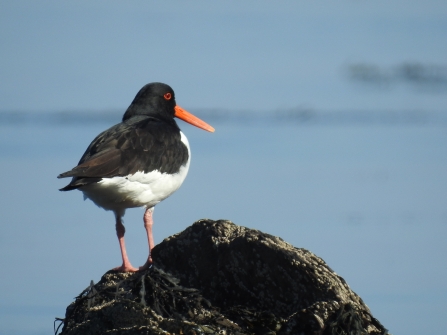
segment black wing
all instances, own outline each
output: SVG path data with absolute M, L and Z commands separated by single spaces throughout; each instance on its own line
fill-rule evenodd
M 175 123 L 171 124 L 149 117 L 135 117 L 116 125 L 98 135 L 89 146 L 75 168 L 59 175 L 58 178 L 73 177 L 72 182 L 60 190 L 65 191 L 75 189 L 88 184 L 97 182 L 104 178 L 109 178 L 117 176 L 125 176 L 139 171 L 148 172 L 155 170 L 165 173 L 175 173 L 188 161 L 188 151 L 185 145 L 181 142 L 180 131 Z

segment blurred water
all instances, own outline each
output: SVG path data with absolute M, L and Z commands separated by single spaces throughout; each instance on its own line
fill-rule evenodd
M 189 176 L 180 191 L 156 207 L 154 231 L 156 242 L 185 228 L 200 218 L 225 219 L 279 236 L 295 246 L 307 248 L 321 257 L 365 300 L 375 316 L 394 334 L 444 334 L 447 269 L 445 260 L 447 228 L 447 125 L 443 122 L 313 122 L 248 122 L 214 119 L 216 133 L 210 134 L 181 123 L 181 128 L 188 137 L 192 148 L 192 162 Z M 93 280 L 98 281 L 103 273 L 121 262 L 115 234 L 113 215 L 83 200 L 80 192 L 61 193 L 57 190 L 69 181 L 55 179 L 58 174 L 73 167 L 96 134 L 111 125 L 109 119 L 88 124 L 77 122 L 3 122 L 0 126 L 0 171 L 3 178 L 1 190 L 2 230 L 0 237 L 0 279 L 0 334 L 47 334 L 52 331 L 54 316 L 63 317 L 67 305 Z M 127 212 L 125 218 L 128 251 L 134 265 L 145 263 L 147 249 L 142 221 L 143 209 L 134 209 Z

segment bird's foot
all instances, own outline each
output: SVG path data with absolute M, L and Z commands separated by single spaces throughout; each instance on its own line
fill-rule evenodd
M 144 265 L 139 267 L 139 271 L 141 271 L 149 269 L 152 265 L 153 263 L 152 258 L 150 255 L 147 261 Z
M 139 269 L 132 266 L 130 263 L 126 264 L 123 263 L 123 265 L 116 267 L 112 269 L 113 271 L 122 272 L 135 272 L 139 271 Z

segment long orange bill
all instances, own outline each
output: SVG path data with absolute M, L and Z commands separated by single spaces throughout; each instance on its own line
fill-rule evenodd
M 186 122 L 191 124 L 202 129 L 210 132 L 214 132 L 215 130 L 213 127 L 208 124 L 197 117 L 188 112 L 182 108 L 178 106 L 175 106 L 175 117 L 179 118 Z

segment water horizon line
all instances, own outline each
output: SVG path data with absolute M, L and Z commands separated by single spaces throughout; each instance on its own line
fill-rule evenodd
M 413 110 L 366 110 L 357 109 L 335 110 L 319 110 L 300 107 L 295 108 L 279 109 L 268 111 L 232 110 L 213 108 L 203 108 L 189 109 L 195 115 L 208 121 L 220 124 L 224 123 L 244 125 L 250 125 L 262 123 L 274 125 L 282 124 L 295 125 L 337 125 L 348 124 L 371 125 L 375 124 L 382 125 L 447 125 L 447 111 Z M 28 124 L 45 125 L 82 125 L 96 123 L 106 123 L 115 124 L 121 121 L 123 111 L 116 109 L 107 109 L 105 110 L 77 110 L 55 111 L 42 111 L 6 110 L 0 111 L 0 125 L 24 125 Z

